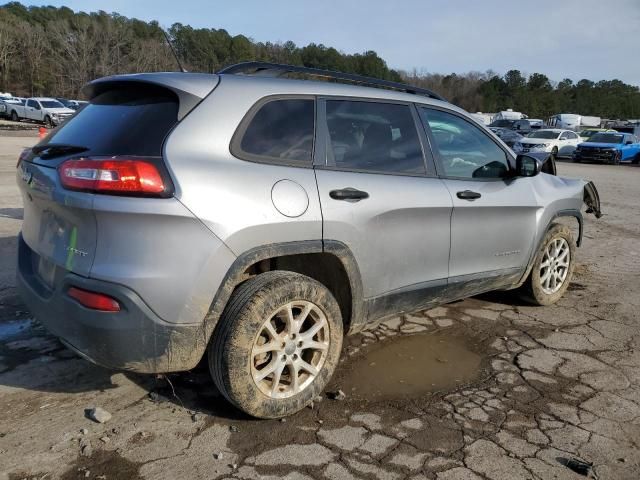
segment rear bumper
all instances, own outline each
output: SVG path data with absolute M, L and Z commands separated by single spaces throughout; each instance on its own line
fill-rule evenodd
M 207 340 L 203 325 L 173 325 L 161 320 L 134 291 L 118 284 L 85 278 L 56 267 L 51 286 L 46 285 L 34 269 L 36 255 L 20 236 L 19 241 L 17 279 L 17 287 L 24 301 L 39 322 L 66 345 L 83 357 L 97 364 L 110 368 L 146 373 L 159 373 L 188 370 L 195 367 L 206 350 Z M 122 306 L 120 312 L 102 312 L 86 308 L 65 294 L 71 286 L 107 294 L 118 300 Z

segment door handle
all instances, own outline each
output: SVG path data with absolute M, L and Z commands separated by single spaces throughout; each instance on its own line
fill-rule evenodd
M 473 200 L 477 199 L 481 197 L 480 193 L 468 190 L 463 191 L 457 192 L 457 197 L 461 199 L 469 200 Z
M 329 195 L 332 199 L 337 200 L 351 200 L 358 201 L 364 199 L 369 198 L 368 192 L 362 191 L 349 187 L 347 188 L 334 190 L 330 191 Z

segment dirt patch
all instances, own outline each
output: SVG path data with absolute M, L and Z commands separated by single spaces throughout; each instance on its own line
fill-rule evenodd
M 431 392 L 453 389 L 470 382 L 479 376 L 481 369 L 482 357 L 468 348 L 463 338 L 446 335 L 413 335 L 389 340 L 377 345 L 370 350 L 354 359 L 351 364 L 340 367 L 347 372 L 340 381 L 355 399 L 376 401 L 418 397 Z
M 135 480 L 143 478 L 139 474 L 140 465 L 123 458 L 115 451 L 102 450 L 95 453 L 89 458 L 82 457 L 77 460 L 66 473 L 59 478 L 62 480 L 110 479 L 120 479 Z

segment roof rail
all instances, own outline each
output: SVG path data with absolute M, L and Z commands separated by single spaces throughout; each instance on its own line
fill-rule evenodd
M 299 73 L 311 76 L 340 80 L 373 87 L 390 89 L 428 97 L 443 101 L 446 101 L 443 97 L 427 89 L 416 87 L 401 83 L 353 74 L 329 70 L 308 67 L 280 64 L 265 62 L 244 62 L 237 64 L 228 66 L 217 72 L 219 74 L 250 74 L 274 76 L 276 77 L 288 73 Z

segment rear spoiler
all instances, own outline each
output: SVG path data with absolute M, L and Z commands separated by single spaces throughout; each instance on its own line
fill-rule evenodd
M 124 87 L 133 83 L 144 83 L 165 88 L 177 95 L 179 102 L 178 120 L 182 119 L 189 112 L 219 84 L 220 76 L 213 74 L 170 72 L 164 73 L 149 73 L 118 75 L 97 79 L 85 85 L 82 90 L 89 100 L 110 89 Z

